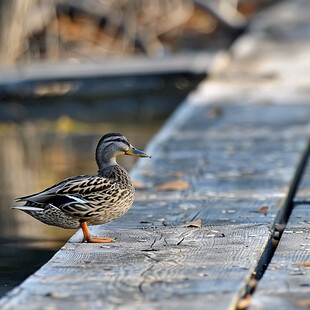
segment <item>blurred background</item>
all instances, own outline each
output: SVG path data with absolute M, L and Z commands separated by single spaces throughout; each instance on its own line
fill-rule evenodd
M 169 115 L 200 82 L 207 77 L 210 61 L 220 50 L 226 50 L 245 29 L 251 17 L 267 6 L 271 5 L 276 0 L 66 0 L 0 0 L 0 177 L 0 296 L 20 282 L 50 258 L 68 239 L 74 232 L 44 225 L 19 211 L 8 209 L 14 202 L 14 198 L 39 191 L 69 176 L 96 173 L 97 168 L 94 159 L 94 149 L 100 137 L 107 132 L 123 132 L 137 148 L 144 149 L 147 143 L 160 128 Z M 130 171 L 135 159 L 126 157 L 120 163 Z

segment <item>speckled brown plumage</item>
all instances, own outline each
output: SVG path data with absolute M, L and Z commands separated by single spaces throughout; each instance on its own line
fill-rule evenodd
M 86 224 L 93 225 L 103 224 L 109 222 L 118 218 L 128 211 L 134 200 L 134 189 L 131 180 L 127 171 L 116 163 L 116 157 L 124 154 L 142 157 L 151 157 L 140 151 L 135 149 L 123 135 L 116 133 L 112 133 L 102 137 L 98 144 L 96 151 L 96 160 L 99 168 L 98 175 L 84 175 L 68 178 L 38 193 L 16 199 L 20 202 L 26 202 L 25 205 L 12 207 L 23 211 L 46 224 L 57 226 L 64 228 L 78 228 L 82 226 L 85 240 L 91 242 L 108 242 L 106 241 L 92 241 L 96 238 L 91 238 L 88 233 Z

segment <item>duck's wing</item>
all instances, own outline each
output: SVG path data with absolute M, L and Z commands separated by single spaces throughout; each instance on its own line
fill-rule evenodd
M 76 216 L 82 218 L 88 218 L 94 215 L 93 213 L 97 208 L 97 204 L 104 200 L 106 201 L 111 199 L 111 189 L 115 189 L 116 183 L 109 179 L 96 175 L 81 175 L 83 176 L 72 177 L 64 180 L 38 193 L 16 199 L 17 202 L 27 202 L 22 206 L 14 206 L 13 209 L 19 209 L 24 211 L 41 212 L 46 208 L 55 208 L 64 212 L 72 216 Z
M 91 201 L 85 196 L 95 195 L 100 192 L 101 196 L 107 195 L 110 189 L 114 188 L 115 184 L 109 179 L 94 175 L 81 175 L 83 176 L 72 177 L 64 180 L 38 193 L 16 199 L 17 202 L 26 202 L 26 206 L 44 208 L 44 205 L 52 204 L 52 205 L 65 211 L 68 211 L 68 205 L 77 205 L 81 206 L 87 204 L 91 205 Z

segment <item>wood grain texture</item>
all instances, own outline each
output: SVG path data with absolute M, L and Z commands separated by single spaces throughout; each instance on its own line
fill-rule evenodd
M 238 103 L 242 100 L 238 95 L 230 99 L 229 105 L 219 104 L 215 106 L 222 111 L 220 116 L 215 119 L 208 119 L 208 111 L 216 107 L 212 105 L 196 106 L 190 101 L 185 109 L 188 113 L 183 117 L 183 122 L 171 129 L 155 146 L 147 150 L 153 156 L 152 160 L 147 162 L 140 162 L 139 167 L 133 174 L 134 179 L 143 182 L 150 188 L 151 194 L 155 192 L 153 187 L 163 183 L 168 179 L 174 179 L 178 177 L 187 181 L 190 185 L 190 189 L 186 192 L 186 196 L 194 197 L 209 196 L 248 197 L 255 194 L 260 197 L 275 196 L 284 197 L 283 187 L 288 186 L 301 152 L 305 146 L 308 120 L 310 115 L 309 105 L 270 105 L 264 106 L 258 105 L 250 106 Z M 175 194 L 164 192 L 166 198 Z M 147 189 L 139 192 L 147 194 Z M 297 139 L 293 138 L 295 132 Z
M 263 249 L 270 231 L 267 225 L 227 225 L 221 226 L 205 227 L 201 229 L 178 227 L 138 229 L 127 230 L 123 229 L 115 229 L 109 232 L 99 227 L 94 228 L 95 235 L 109 235 L 117 238 L 117 243 L 109 245 L 83 244 L 69 242 L 56 254 L 52 260 L 11 293 L 12 297 L 2 303 L 2 309 L 29 309 L 29 303 L 31 299 L 31 309 L 41 309 L 42 305 L 59 307 L 60 305 L 80 309 L 94 307 L 108 309 L 122 308 L 126 309 L 173 308 L 187 309 L 192 303 L 196 309 L 204 308 L 207 303 L 207 309 L 227 309 L 235 297 L 235 289 L 240 289 L 247 278 L 255 269 L 258 249 Z
M 306 105 L 285 106 L 267 107 L 254 106 L 250 109 L 233 104 L 221 107 L 227 117 L 210 123 L 202 120 L 208 107 L 197 107 L 190 105 L 192 113 L 178 125 L 177 134 L 173 132 L 161 141 L 155 141 L 152 148 L 156 149 L 153 162 L 138 166 L 133 176 L 140 176 L 140 181 L 146 184 L 148 188 L 137 191 L 137 200 L 129 213 L 118 220 L 107 225 L 92 227 L 92 235 L 117 238 L 117 242 L 111 245 L 79 244 L 82 238 L 81 231 L 43 267 L 0 303 L 3 309 L 26 309 L 31 301 L 30 309 L 53 308 L 64 306 L 78 308 L 137 309 L 145 307 L 153 309 L 163 308 L 226 309 L 235 305 L 248 280 L 252 274 L 270 237 L 272 225 L 306 141 L 306 124 L 300 116 L 310 112 Z M 170 171 L 178 171 L 190 185 L 189 191 L 157 191 L 153 186 L 170 179 Z M 267 121 L 265 115 L 272 112 L 282 115 L 286 120 L 282 123 Z M 198 219 L 202 220 L 203 228 L 183 228 L 182 224 Z M 241 122 L 230 116 L 233 109 L 237 109 Z M 248 136 L 244 132 L 244 117 L 250 130 Z M 264 206 L 269 207 L 266 215 L 257 211 Z M 301 134 L 293 139 L 290 133 L 297 130 Z M 260 130 L 255 132 L 254 128 L 260 124 Z M 260 155 L 257 160 L 252 160 L 255 154 Z M 224 130 L 225 126 L 232 129 Z
M 306 300 L 310 298 L 310 205 L 306 204 L 296 206 L 292 213 L 287 226 L 283 234 L 278 247 L 273 258 L 256 291 L 254 294 L 251 310 L 258 309 L 300 309 L 304 308 L 308 309 L 310 305 L 307 306 Z

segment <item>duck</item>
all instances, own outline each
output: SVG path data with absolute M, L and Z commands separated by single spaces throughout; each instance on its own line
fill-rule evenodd
M 123 155 L 127 155 L 145 158 L 150 158 L 151 156 L 135 148 L 123 134 L 119 133 L 106 133 L 99 141 L 96 148 L 95 157 L 98 168 L 98 173 L 94 175 L 81 175 L 67 178 L 52 186 L 37 193 L 22 197 L 17 198 L 15 202 L 22 202 L 24 205 L 14 206 L 10 208 L 21 210 L 36 219 L 46 224 L 56 226 L 67 229 L 82 229 L 84 237 L 82 242 L 97 243 L 104 243 L 115 242 L 116 239 L 91 236 L 88 229 L 88 225 L 100 225 L 117 219 L 126 213 L 130 208 L 134 200 L 135 190 L 128 172 L 116 162 L 117 157 Z

